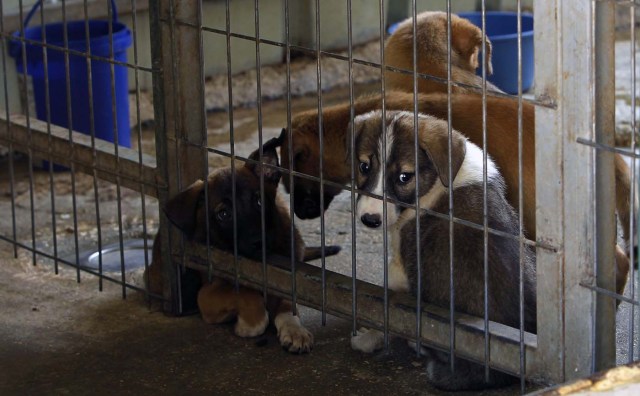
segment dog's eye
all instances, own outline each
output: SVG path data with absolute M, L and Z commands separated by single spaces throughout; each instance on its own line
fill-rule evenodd
M 370 170 L 370 166 L 369 163 L 365 162 L 360 162 L 359 168 L 361 173 L 364 175 L 368 174 Z
M 231 214 L 230 211 L 225 208 L 222 208 L 224 209 L 220 209 L 216 214 L 216 218 L 217 217 L 219 221 L 223 221 L 223 222 L 227 221 L 231 218 Z
M 404 172 L 399 175 L 399 179 L 398 180 L 400 184 L 405 184 L 412 180 L 412 179 L 414 175 L 415 174 L 411 173 Z

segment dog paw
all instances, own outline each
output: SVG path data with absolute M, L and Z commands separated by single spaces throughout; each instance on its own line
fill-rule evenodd
M 277 329 L 279 341 L 282 347 L 290 353 L 309 353 L 313 346 L 313 335 L 302 325 L 298 316 L 294 316 L 290 313 L 282 313 L 277 315 L 274 322 Z
M 240 316 L 238 317 L 236 325 L 234 330 L 236 335 L 247 338 L 250 337 L 254 337 L 263 334 L 269 322 L 268 312 L 265 310 L 263 318 L 260 319 L 258 323 L 252 325 L 248 323 Z
M 352 349 L 366 353 L 372 353 L 382 348 L 384 344 L 384 334 L 377 330 L 362 328 L 358 330 L 356 335 L 351 337 L 351 345 Z

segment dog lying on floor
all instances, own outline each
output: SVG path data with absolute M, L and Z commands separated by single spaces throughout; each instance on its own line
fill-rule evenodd
M 278 169 L 246 161 L 244 165 L 236 168 L 236 198 L 235 202 L 238 250 L 239 255 L 261 261 L 263 245 L 261 227 L 263 206 L 265 215 L 266 243 L 266 252 L 290 257 L 292 238 L 294 243 L 295 259 L 299 261 L 320 258 L 320 248 L 306 248 L 296 228 L 291 236 L 289 211 L 278 199 L 276 192 L 281 175 Z M 236 319 L 235 332 L 240 337 L 252 337 L 262 334 L 268 325 L 271 313 L 281 345 L 290 352 L 299 353 L 309 352 L 313 345 L 313 336 L 301 323 L 299 317 L 292 314 L 293 307 L 290 301 L 269 295 L 266 307 L 261 292 L 243 287 L 237 293 L 232 285 L 221 279 L 216 278 L 210 283 L 206 283 L 206 276 L 202 275 L 202 285 L 197 295 L 197 304 L 204 321 L 212 324 L 225 322 Z M 207 182 L 199 180 L 171 199 L 165 207 L 165 212 L 170 221 L 191 240 L 229 251 L 234 251 L 233 227 L 232 172 L 230 166 L 215 171 L 209 175 Z M 154 245 L 154 261 L 149 268 L 148 287 L 161 292 L 162 288 L 161 265 L 157 261 L 161 256 L 159 240 L 157 236 Z M 277 167 L 279 163 L 276 148 L 281 142 L 277 139 L 272 139 L 263 144 L 263 163 Z M 325 249 L 326 256 L 336 254 L 341 248 L 328 245 Z M 260 193 L 260 175 L 264 176 L 264 197 Z M 259 161 L 259 151 L 255 150 L 248 159 Z M 208 207 L 209 228 L 207 236 L 206 207 Z M 205 188 L 209 202 L 205 202 Z
M 388 111 L 382 127 L 382 111 L 375 111 L 357 116 L 354 121 L 355 157 L 358 189 L 383 196 L 383 167 L 386 171 L 385 191 L 388 198 L 406 204 L 415 204 L 417 187 L 420 208 L 444 214 L 449 214 L 449 189 L 453 190 L 454 216 L 479 225 L 483 225 L 483 151 L 453 129 L 451 139 L 451 179 L 449 178 L 448 127 L 446 121 L 423 115 L 418 115 L 418 164 L 415 163 L 414 128 L 414 113 Z M 417 292 L 418 265 L 421 267 L 421 297 L 423 301 L 446 308 L 450 307 L 450 266 L 449 221 L 426 213 L 420 214 L 420 235 L 416 235 L 416 210 L 387 202 L 387 226 L 390 231 L 393 256 L 389 270 L 389 286 L 392 290 Z M 488 320 L 520 328 L 519 285 L 519 261 L 520 247 L 517 239 L 490 234 L 488 248 Z M 465 225 L 454 224 L 453 249 L 455 311 L 482 317 L 484 313 L 484 232 Z M 438 388 L 449 390 L 467 390 L 504 385 L 514 378 L 492 370 L 490 383 L 485 383 L 484 366 L 456 358 L 456 375 L 451 374 L 448 354 L 428 350 L 427 376 L 430 382 Z M 505 198 L 505 183 L 490 156 L 487 160 L 487 215 L 489 228 L 515 236 L 519 235 L 518 217 Z M 526 245 L 523 258 L 524 314 L 526 331 L 536 332 L 536 283 L 535 256 L 532 249 Z M 356 214 L 367 227 L 378 228 L 382 225 L 384 203 L 381 199 L 359 194 Z M 354 336 L 352 347 L 369 353 L 382 344 L 382 333 L 371 331 Z M 386 157 L 383 164 L 382 141 L 386 136 Z M 420 262 L 416 256 L 416 246 L 420 246 Z
M 510 98 L 486 96 L 487 151 L 492 156 L 506 181 L 506 197 L 513 207 L 517 209 L 519 204 L 518 189 L 519 185 L 518 164 L 518 102 Z M 291 166 L 295 171 L 314 176 L 319 176 L 318 110 L 309 110 L 293 116 L 291 131 L 283 130 L 281 154 L 283 168 Z M 325 147 L 332 147 L 323 154 L 325 179 L 336 183 L 345 184 L 350 182 L 351 168 L 346 143 L 351 111 L 349 102 L 325 108 L 322 112 L 323 132 Z M 535 111 L 534 105 L 523 101 L 523 208 L 524 227 L 528 238 L 536 239 Z M 452 126 L 478 146 L 482 146 L 483 136 L 482 95 L 469 93 L 465 94 L 453 94 L 451 98 Z M 318 217 L 322 210 L 326 210 L 334 197 L 343 190 L 332 185 L 324 185 L 324 208 L 320 207 L 320 191 L 318 182 L 298 177 L 294 177 L 294 212 L 302 219 Z M 629 169 L 621 156 L 615 154 L 616 187 L 616 209 L 622 225 L 624 239 L 629 242 L 630 202 L 630 180 Z M 417 94 L 418 112 L 446 120 L 448 116 L 448 96 L 441 93 Z M 414 110 L 414 93 L 400 91 L 386 91 L 385 106 L 387 110 Z M 621 247 L 616 248 L 616 289 L 619 294 L 624 290 L 629 269 L 629 259 Z M 376 94 L 357 98 L 354 102 L 354 115 L 359 115 L 382 108 L 382 95 Z M 286 191 L 292 191 L 288 178 L 282 178 Z M 293 159 L 293 164 L 289 164 L 289 154 Z

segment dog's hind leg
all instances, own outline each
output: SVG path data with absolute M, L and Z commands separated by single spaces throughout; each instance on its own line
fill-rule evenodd
M 274 306 L 274 322 L 280 343 L 283 348 L 292 353 L 306 353 L 310 352 L 313 346 L 314 339 L 312 333 L 307 330 L 301 323 L 299 316 L 292 314 L 293 308 L 291 301 L 280 299 L 275 297 L 271 297 L 270 306 Z
M 268 325 L 268 317 L 261 294 L 253 290 L 242 288 L 237 293 L 234 289 L 233 286 L 220 279 L 215 279 L 212 283 L 203 286 L 200 290 L 198 296 L 198 305 L 204 321 L 210 324 L 215 324 L 224 323 L 237 318 L 237 322 L 235 326 L 235 333 L 241 337 L 252 337 L 262 334 Z

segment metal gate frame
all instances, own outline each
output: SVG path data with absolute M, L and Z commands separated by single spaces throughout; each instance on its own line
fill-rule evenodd
M 595 256 L 595 177 L 591 170 L 595 167 L 595 150 L 577 140 L 596 141 L 592 126 L 596 107 L 591 87 L 593 71 L 592 52 L 595 48 L 592 32 L 593 11 L 591 2 L 582 0 L 535 0 L 535 47 L 545 55 L 536 57 L 536 103 L 546 104 L 536 106 L 537 242 L 553 248 L 537 248 L 538 334 L 521 334 L 519 330 L 491 322 L 488 330 L 490 366 L 517 375 L 522 371 L 529 379 L 557 383 L 590 374 L 595 368 L 596 323 L 616 323 L 610 316 L 595 316 L 596 292 L 581 285 L 593 284 Z M 76 132 L 72 143 L 66 140 L 67 129 L 51 127 L 51 135 L 39 121 L 16 117 L 0 120 L 0 140 L 12 149 L 50 153 L 62 164 L 73 162 L 78 170 L 87 172 L 159 198 L 161 204 L 193 181 L 207 176 L 207 143 L 203 64 L 201 2 L 196 0 L 162 0 L 149 2 L 151 21 L 152 47 L 156 133 L 156 160 L 144 156 L 141 164 L 134 150 L 119 149 L 119 160 L 114 157 L 113 146 L 96 144 L 95 149 Z M 325 304 L 326 312 L 351 319 L 352 285 L 356 285 L 358 304 L 357 320 L 364 325 L 382 328 L 384 321 L 383 288 L 326 271 L 326 301 L 322 301 L 322 273 L 318 267 L 298 262 L 294 274 L 275 261 L 267 269 L 266 280 L 270 292 L 290 297 L 294 278 L 300 303 L 317 308 Z M 205 270 L 214 261 L 213 273 L 252 286 L 263 286 L 262 264 L 183 241 L 178 232 L 172 232 L 165 217 L 161 215 L 161 227 L 165 249 L 164 262 L 166 311 L 175 313 L 180 311 L 177 263 Z M 484 362 L 485 332 L 483 319 L 457 315 L 455 353 L 480 362 Z M 448 349 L 450 340 L 449 310 L 430 306 L 422 306 L 422 341 Z M 391 299 L 389 306 L 389 329 L 391 333 L 415 339 L 415 299 L 399 296 Z M 274 42 L 231 34 L 227 15 L 227 56 L 230 56 L 230 37 L 236 37 L 266 44 Z M 615 346 L 605 341 L 601 351 L 615 350 Z M 277 44 L 286 48 L 289 63 L 289 42 Z M 576 26 L 575 20 L 586 22 Z M 526 353 L 521 362 L 521 350 Z

